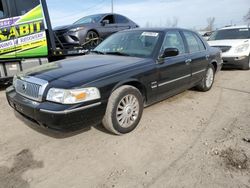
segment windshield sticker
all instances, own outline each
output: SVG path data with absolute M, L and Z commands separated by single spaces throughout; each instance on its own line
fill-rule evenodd
M 240 32 L 244 31 L 248 31 L 248 29 L 239 29 Z
M 142 36 L 144 36 L 157 37 L 158 37 L 159 33 L 153 32 L 144 32 L 143 31 Z

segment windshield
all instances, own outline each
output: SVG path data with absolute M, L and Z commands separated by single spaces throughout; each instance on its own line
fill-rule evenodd
M 75 22 L 74 25 L 79 24 L 85 24 L 94 23 L 98 23 L 99 21 L 102 17 L 102 15 L 92 15 L 90 16 L 84 17 Z
M 107 54 L 121 55 L 123 54 L 127 56 L 144 57 L 150 57 L 152 56 L 157 43 L 158 42 L 160 33 L 156 32 L 133 31 L 127 31 L 129 32 L 125 32 L 117 33 L 113 35 L 105 40 L 98 46 L 94 49 L 94 51 L 98 51 Z
M 211 41 L 212 40 L 219 40 L 236 39 L 249 39 L 250 37 L 250 32 L 248 28 L 243 28 L 239 29 L 231 29 L 221 30 L 215 31 L 212 35 L 209 40 Z

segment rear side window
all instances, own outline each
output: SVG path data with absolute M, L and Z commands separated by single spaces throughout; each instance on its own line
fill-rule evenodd
M 190 53 L 193 53 L 203 51 L 206 49 L 203 43 L 200 38 L 193 33 L 191 32 L 184 31 L 183 33 L 184 33 L 185 38 L 186 38 Z
M 128 19 L 123 16 L 119 15 L 117 15 L 115 16 L 116 22 L 117 23 L 128 23 L 129 22 Z
M 15 0 L 15 2 L 17 9 L 16 7 L 17 11 L 16 9 L 17 13 L 17 15 L 20 16 L 25 14 L 40 4 L 40 1 L 38 0 L 24 0 L 26 1 L 20 0 Z

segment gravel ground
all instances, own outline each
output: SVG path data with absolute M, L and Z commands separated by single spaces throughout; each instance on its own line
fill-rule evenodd
M 32 128 L 28 123 L 17 118 L 6 102 L 4 88 L 0 92 L 0 188 L 71 188 L 100 187 L 105 188 L 120 187 L 124 188 L 139 187 L 186 187 L 194 188 L 209 187 L 213 188 L 220 187 L 230 188 L 241 187 L 250 188 L 250 182 L 250 123 L 250 71 L 223 71 L 217 75 L 215 84 L 211 92 L 203 93 L 191 90 L 152 106 L 145 109 L 142 120 L 138 128 L 130 134 L 123 136 L 115 136 L 106 132 L 100 125 L 74 133 L 66 134 L 57 134 Z

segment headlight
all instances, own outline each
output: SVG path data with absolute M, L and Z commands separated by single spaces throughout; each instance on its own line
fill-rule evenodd
M 16 88 L 17 75 L 16 77 L 16 74 L 13 78 L 12 85 L 13 83 L 14 88 Z
M 53 102 L 55 102 L 63 104 L 75 104 L 88 101 L 99 99 L 101 98 L 99 90 L 97 88 L 91 87 L 92 88 L 75 89 L 69 90 L 53 88 L 50 89 L 47 95 L 47 100 Z
M 84 27 L 78 27 L 76 28 L 70 29 L 69 32 L 76 32 L 80 30 L 84 29 Z
M 235 48 L 235 53 L 241 53 L 247 51 L 249 47 L 249 44 L 248 43 L 240 45 Z

